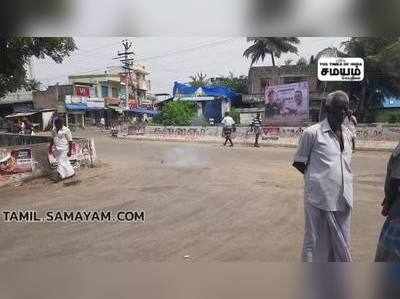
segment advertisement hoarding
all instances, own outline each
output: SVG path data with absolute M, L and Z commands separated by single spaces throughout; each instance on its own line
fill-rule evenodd
M 308 81 L 295 83 L 271 86 L 267 87 L 265 91 L 265 125 L 270 126 L 298 126 L 309 120 L 309 90 Z

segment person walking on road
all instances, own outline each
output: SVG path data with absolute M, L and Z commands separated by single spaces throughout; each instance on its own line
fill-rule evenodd
M 59 117 L 55 119 L 54 124 L 55 127 L 52 133 L 53 138 L 49 146 L 49 154 L 53 155 L 57 162 L 57 168 L 58 178 L 54 181 L 58 181 L 70 178 L 74 176 L 75 172 L 68 158 L 71 157 L 72 151 L 72 136 L 71 132 L 68 128 L 63 125 L 63 118 Z
M 234 128 L 235 122 L 231 116 L 230 117 L 229 112 L 225 112 L 224 117 L 221 122 L 223 126 L 223 135 L 225 139 L 224 145 L 225 147 L 228 141 L 230 142 L 230 146 L 233 147 L 233 143 L 231 139 L 231 135 Z
M 259 147 L 259 142 L 258 144 L 259 137 L 261 133 L 261 129 L 262 123 L 261 119 L 260 114 L 258 111 L 256 115 L 253 119 L 250 125 L 251 129 L 254 133 L 255 134 L 255 138 L 254 147 Z

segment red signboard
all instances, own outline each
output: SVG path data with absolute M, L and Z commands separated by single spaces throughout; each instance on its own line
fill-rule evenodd
M 86 86 L 80 86 L 76 85 L 75 88 L 75 93 L 77 96 L 84 97 L 90 97 L 90 87 Z
M 134 109 L 139 107 L 139 101 L 136 99 L 130 99 L 128 102 L 129 109 Z
M 11 174 L 28 172 L 32 172 L 32 152 L 31 148 L 21 149 L 11 150 L 8 155 L 5 155 L 0 164 L 0 173 L 5 174 Z
M 105 104 L 108 105 L 119 106 L 121 102 L 122 101 L 118 98 L 108 97 L 103 98 L 105 99 Z

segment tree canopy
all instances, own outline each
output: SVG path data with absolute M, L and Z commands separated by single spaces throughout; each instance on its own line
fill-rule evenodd
M 275 57 L 279 58 L 282 53 L 296 53 L 297 55 L 298 50 L 296 45 L 300 43 L 300 40 L 296 37 L 249 37 L 248 40 L 253 42 L 253 45 L 252 45 L 244 51 L 243 56 L 251 59 L 251 66 L 258 61 L 263 61 L 267 55 L 271 55 L 272 65 L 275 66 Z
M 161 113 L 153 120 L 157 123 L 166 126 L 173 126 L 171 125 L 180 126 L 186 126 L 191 124 L 191 121 L 195 115 L 197 110 L 195 102 L 181 101 L 173 101 L 168 103 L 163 107 Z
M 347 57 L 360 57 L 364 59 L 365 65 L 365 72 L 364 80 L 360 82 L 329 82 L 327 85 L 327 91 L 340 88 L 345 90 L 349 94 L 352 106 L 356 110 L 358 118 L 362 121 L 374 121 L 374 116 L 377 107 L 381 106 L 385 97 L 398 97 L 400 94 L 400 72 L 398 71 L 400 66 L 400 43 L 396 37 L 354 37 L 342 43 L 341 47 L 342 51 L 335 48 L 328 48 L 321 51 L 316 55 L 317 58 L 324 56 Z
M 203 72 L 198 72 L 191 76 L 190 77 L 191 81 L 188 83 L 192 86 L 197 88 L 202 87 L 206 87 L 209 82 L 208 78 L 207 80 L 207 75 L 202 73 Z
M 247 92 L 247 76 L 242 75 L 240 76 L 236 76 L 231 72 L 230 71 L 228 76 L 220 76 L 211 81 L 211 85 L 216 86 L 222 86 L 230 88 L 233 91 L 240 94 L 246 94 Z
M 0 40 L 0 98 L 9 92 L 14 92 L 21 88 L 25 88 L 29 89 L 38 85 L 38 82 L 28 77 L 26 67 L 30 62 L 31 58 L 35 57 L 39 59 L 43 59 L 49 57 L 57 63 L 62 63 L 64 59 L 70 55 L 76 48 L 74 40 L 68 37 L 11 37 L 7 38 L 3 37 Z

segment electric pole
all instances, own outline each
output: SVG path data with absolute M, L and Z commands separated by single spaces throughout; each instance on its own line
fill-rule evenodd
M 126 96 L 125 109 L 129 109 L 128 101 L 129 99 L 129 85 L 131 82 L 131 73 L 133 70 L 132 66 L 133 64 L 134 59 L 133 57 L 135 53 L 129 50 L 133 47 L 133 43 L 127 40 L 123 40 L 122 43 L 124 49 L 123 53 L 118 51 L 118 57 L 114 59 L 118 59 L 120 60 L 122 64 L 122 68 L 123 72 L 120 74 L 124 76 L 125 80 L 125 90 Z

